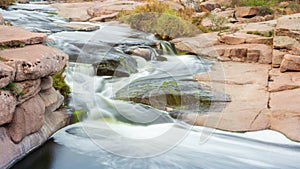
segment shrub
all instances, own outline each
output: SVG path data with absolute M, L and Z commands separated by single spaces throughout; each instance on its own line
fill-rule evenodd
M 6 8 L 8 6 L 13 4 L 15 0 L 1 0 L 0 3 L 0 8 Z
M 208 17 L 212 22 L 212 30 L 214 31 L 218 31 L 220 32 L 221 30 L 228 29 L 228 27 L 225 27 L 226 23 L 228 23 L 228 19 L 227 18 L 222 16 L 218 16 L 214 14 L 210 14 Z
M 258 9 L 258 15 L 260 16 L 273 15 L 274 13 L 274 11 L 270 8 L 266 6 L 264 6 L 259 8 Z

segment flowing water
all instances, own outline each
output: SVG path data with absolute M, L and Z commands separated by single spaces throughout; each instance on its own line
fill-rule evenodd
M 66 70 L 66 79 L 72 89 L 70 105 L 73 109 L 87 112 L 80 118 L 80 122 L 66 127 L 57 132 L 45 145 L 32 153 L 12 167 L 16 169 L 36 169 L 47 168 L 52 169 L 85 168 L 89 169 L 110 168 L 147 168 L 151 169 L 162 168 L 262 168 L 298 168 L 300 164 L 300 145 L 287 139 L 282 135 L 276 132 L 268 130 L 264 131 L 244 133 L 232 133 L 201 127 L 194 127 L 173 118 L 163 109 L 154 108 L 156 104 L 167 103 L 154 99 L 150 100 L 152 106 L 114 99 L 120 90 L 132 89 L 131 84 L 151 85 L 156 82 L 162 87 L 173 85 L 188 84 L 184 87 L 193 86 L 193 74 L 209 71 L 213 63 L 200 57 L 190 55 L 174 56 L 175 52 L 169 43 L 157 40 L 153 35 L 137 31 L 116 23 L 106 24 L 97 24 L 102 28 L 93 32 L 79 32 L 67 29 L 62 26 L 66 21 L 51 13 L 55 10 L 47 5 L 18 5 L 11 7 L 9 11 L 0 11 L 6 19 L 31 31 L 49 33 L 47 44 L 61 49 L 70 55 L 72 62 L 70 62 Z M 95 64 L 117 55 L 127 59 L 135 65 L 136 73 L 131 73 L 129 77 L 103 76 L 96 76 L 96 69 Z M 129 56 L 123 51 L 138 47 L 152 51 L 150 62 L 139 56 Z M 177 110 L 184 112 L 196 111 L 203 114 L 200 104 L 193 107 L 183 107 Z M 227 96 L 219 93 L 208 92 L 214 100 L 223 101 L 228 101 Z M 158 54 L 154 48 L 158 42 L 160 46 L 161 53 L 168 61 L 161 62 L 157 60 Z M 193 91 L 186 91 L 198 95 L 203 94 Z M 207 87 L 200 86 L 203 91 Z

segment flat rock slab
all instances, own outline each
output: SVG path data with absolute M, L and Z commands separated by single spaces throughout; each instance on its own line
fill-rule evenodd
M 269 45 L 273 43 L 273 37 L 268 37 L 257 35 L 246 33 L 236 32 L 238 33 L 225 33 L 221 34 L 220 39 L 220 41 L 224 42 L 225 44 L 234 45 L 246 43 L 251 44 L 267 44 Z
M 23 48 L 10 49 L 0 50 L 0 56 L 7 61 L 3 62 L 3 63 L 13 68 L 16 72 L 15 81 L 21 81 L 25 80 L 36 79 L 47 76 L 52 75 L 61 71 L 66 64 L 68 60 L 68 55 L 62 51 L 58 49 L 53 48 L 42 45 L 30 45 L 32 46 L 27 46 Z
M 250 131 L 266 129 L 269 127 L 269 116 L 268 105 L 269 93 L 267 92 L 268 74 L 270 67 L 269 65 L 265 65 L 241 63 L 235 63 L 227 62 L 225 63 L 214 65 L 214 70 L 208 74 L 198 75 L 195 78 L 200 82 L 210 84 L 215 90 L 224 92 L 230 96 L 231 101 L 222 112 L 212 112 L 205 115 L 198 114 L 197 120 L 195 121 L 195 115 L 187 115 L 182 119 L 189 121 L 193 121 L 198 125 L 202 125 L 229 131 Z
M 91 17 L 88 15 L 87 10 L 88 9 L 91 7 L 95 6 L 95 2 L 81 2 L 79 3 L 60 3 L 52 4 L 52 6 L 58 9 L 58 15 L 71 21 L 77 22 L 86 21 L 90 19 Z
M 281 73 L 279 69 L 272 69 L 270 72 L 270 76 L 269 89 L 267 89 L 271 92 L 277 92 L 286 90 L 290 90 L 298 88 L 300 88 L 300 72 L 289 72 Z
M 1 26 L 0 24 L 0 46 L 11 47 L 28 45 L 37 44 L 43 43 L 46 39 L 47 34 L 37 33 L 33 33 L 16 26 Z
M 296 14 L 283 16 L 278 19 L 275 34 L 278 36 L 288 36 L 295 39 L 299 42 L 300 42 L 300 13 L 298 13 Z
M 75 23 L 69 22 L 71 23 L 63 24 L 63 27 L 69 28 L 76 31 L 84 31 L 88 32 L 93 31 L 100 29 L 100 26 L 96 25 L 88 24 L 79 23 Z

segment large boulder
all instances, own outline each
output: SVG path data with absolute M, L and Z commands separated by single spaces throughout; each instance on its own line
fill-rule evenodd
M 47 35 L 42 33 L 33 33 L 16 26 L 1 26 L 0 24 L 0 46 L 4 46 L 6 47 L 11 46 L 13 47 L 18 46 L 16 47 L 22 46 L 35 44 L 39 44 L 45 42 L 46 38 Z
M 205 1 L 207 2 L 202 2 L 200 5 L 200 7 L 201 11 L 206 12 L 210 12 L 217 8 L 221 8 L 221 5 L 219 3 L 212 1 Z
M 38 131 L 42 126 L 44 121 L 45 105 L 40 97 L 38 95 L 18 106 L 14 114 L 12 122 L 8 125 L 7 130 L 8 133 L 10 137 L 13 142 L 18 143 L 23 140 L 24 137 L 30 134 Z
M 6 61 L 2 63 L 4 63 L 18 71 L 16 71 L 15 81 L 20 81 L 32 79 L 36 79 L 47 76 L 52 75 L 59 72 L 63 69 L 66 64 L 68 60 L 68 55 L 58 49 L 53 48 L 42 45 L 33 45 L 31 46 L 26 46 L 23 48 L 10 49 L 0 50 L 0 56 Z
M 295 39 L 288 36 L 275 36 L 274 39 L 274 49 L 287 50 L 291 52 L 289 53 L 298 54 L 300 55 L 300 42 Z
M 258 13 L 258 9 L 255 7 L 238 7 L 236 8 L 235 9 L 235 16 L 239 18 L 250 18 L 256 16 Z
M 4 124 L 8 123 L 12 120 L 13 116 L 16 106 L 17 102 L 15 98 L 11 92 L 9 91 L 0 90 L 0 101 L 1 99 L 0 106 L 0 125 L 1 127 Z
M 286 54 L 284 57 L 280 67 L 280 71 L 283 72 L 290 70 L 291 71 L 300 71 L 300 56 L 296 55 Z

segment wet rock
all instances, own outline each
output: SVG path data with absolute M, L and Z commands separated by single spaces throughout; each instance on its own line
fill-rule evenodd
M 50 113 L 56 110 L 62 105 L 64 98 L 61 94 L 52 87 L 50 89 L 44 90 L 39 93 L 39 94 L 41 98 L 44 103 L 45 107 L 45 114 Z
M 280 71 L 282 72 L 289 71 L 287 70 L 292 71 L 300 71 L 300 56 L 296 55 L 286 54 L 284 57 L 280 67 Z
M 13 116 L 16 106 L 17 103 L 15 98 L 11 92 L 9 91 L 0 90 L 0 101 L 1 99 L 0 106 L 0 125 L 1 127 L 4 124 L 8 123 L 12 120 Z
M 258 9 L 254 7 L 238 7 L 236 8 L 235 9 L 235 16 L 239 18 L 250 18 L 256 16 L 258 13 Z
M 137 47 L 139 48 L 134 48 L 127 51 L 126 53 L 142 57 L 143 58 L 148 61 L 152 60 L 165 61 L 167 60 L 167 58 L 160 56 L 159 55 L 155 50 L 155 49 L 148 47 L 142 48 L 144 47 Z
M 16 70 L 16 74 L 15 81 L 20 81 L 32 79 L 36 79 L 47 76 L 52 75 L 61 71 L 66 64 L 68 60 L 68 55 L 61 51 L 61 50 L 41 45 L 35 45 L 31 46 L 26 46 L 23 48 L 9 49 L 1 50 L 0 53 L 1 57 L 8 61 L 5 62 L 5 64 L 12 67 Z
M 41 98 L 38 95 L 20 105 L 16 108 L 12 122 L 8 125 L 7 130 L 8 134 L 13 142 L 18 143 L 23 140 L 23 138 L 32 133 L 36 132 L 42 127 L 44 120 L 45 105 L 44 104 Z
M 0 88 L 2 88 L 8 85 L 8 84 L 14 80 L 15 72 L 15 70 L 11 67 L 8 66 L 3 63 L 0 62 Z M 0 59 L 1 61 L 1 56 Z
M 18 104 L 22 103 L 29 99 L 38 94 L 38 93 L 41 89 L 40 84 L 41 84 L 41 80 L 39 79 L 35 79 L 37 80 L 29 80 L 20 82 L 16 82 L 15 84 L 16 86 L 16 90 L 18 90 L 14 92 L 16 92 Z
M 1 13 L 0 14 L 0 25 L 4 24 L 4 19 Z
M 112 53 L 111 53 L 106 56 L 99 62 L 95 64 L 96 66 L 96 72 L 98 76 L 105 76 L 124 77 L 128 77 L 131 75 L 130 74 L 138 72 L 137 71 L 137 64 L 136 62 L 131 56 L 127 55 L 116 55 Z
M 41 90 L 46 90 L 51 88 L 53 83 L 53 80 L 51 76 L 49 76 L 41 78 Z
M 184 109 L 193 110 L 198 110 L 198 111 L 207 109 L 214 102 L 220 103 L 229 102 L 230 98 L 226 95 L 221 93 L 216 92 L 208 86 L 198 83 L 194 81 L 174 81 L 174 79 L 151 79 L 147 80 L 145 79 L 141 81 L 136 81 L 123 88 L 117 92 L 115 97 L 116 99 L 132 101 L 138 103 L 142 103 L 163 110 L 167 107 L 173 107 L 178 108 L 180 107 Z
M 100 29 L 100 26 L 88 24 L 76 23 L 66 23 L 68 24 L 63 24 L 64 27 L 69 28 L 75 31 L 87 31 L 85 32 L 94 31 Z
M 103 15 L 99 17 L 95 17 L 89 20 L 91 22 L 106 22 L 111 21 L 117 18 L 118 12 L 114 12 L 116 13 L 106 14 L 108 15 Z
M 46 39 L 46 34 L 36 33 L 32 33 L 19 27 L 15 26 L 0 26 L 0 46 L 8 46 L 13 47 L 18 46 L 16 47 L 28 45 L 35 44 L 43 43 Z

